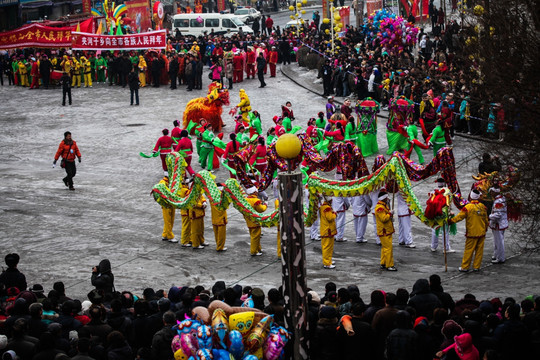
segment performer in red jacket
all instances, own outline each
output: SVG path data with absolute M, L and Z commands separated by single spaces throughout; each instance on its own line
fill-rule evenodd
M 244 59 L 242 55 L 241 55 L 239 51 L 237 51 L 234 56 L 233 59 L 233 83 L 236 83 L 243 82 L 243 71 Z
M 272 48 L 269 54 L 269 58 L 268 61 L 270 69 L 270 77 L 276 77 L 276 67 L 278 60 L 278 53 L 275 46 L 272 46 Z
M 187 164 L 186 170 L 192 177 L 195 173 L 191 166 L 193 147 L 191 140 L 188 136 L 187 130 L 183 129 L 180 133 L 178 142 L 174 150 L 177 152 L 182 152 Z
M 156 143 L 155 148 L 154 146 L 153 152 L 155 153 L 159 151 L 162 163 L 162 167 L 164 171 L 164 176 L 168 176 L 167 166 L 165 161 L 166 157 L 172 150 L 173 142 L 172 138 L 168 135 L 170 130 L 164 128 L 162 131 L 163 136 L 160 137 Z

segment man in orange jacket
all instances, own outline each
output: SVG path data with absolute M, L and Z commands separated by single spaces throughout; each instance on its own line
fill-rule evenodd
M 275 46 L 272 46 L 272 48 L 270 52 L 269 51 L 269 56 L 268 61 L 270 69 L 270 77 L 276 77 L 276 67 L 278 60 L 278 53 Z
M 53 168 L 55 167 L 57 161 L 60 156 L 62 157 L 61 163 L 61 167 L 65 169 L 67 176 L 63 178 L 64 185 L 70 188 L 68 190 L 75 190 L 73 183 L 73 178 L 76 174 L 76 170 L 75 159 L 77 157 L 80 164 L 81 161 L 81 154 L 77 146 L 76 142 L 72 140 L 71 132 L 68 131 L 64 133 L 64 138 L 61 143 L 60 143 L 53 162 Z

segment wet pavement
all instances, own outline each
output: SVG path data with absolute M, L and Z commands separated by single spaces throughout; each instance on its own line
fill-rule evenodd
M 241 284 L 261 287 L 265 290 L 281 285 L 281 266 L 276 254 L 276 229 L 263 229 L 262 248 L 267 251 L 260 257 L 249 257 L 249 238 L 243 217 L 234 208 L 230 209 L 227 230 L 227 252 L 216 253 L 209 211 L 206 216 L 205 237 L 210 246 L 200 252 L 161 240 L 162 222 L 161 210 L 150 195 L 150 189 L 163 177 L 159 159 L 143 159 L 138 152 L 150 152 L 163 128 L 172 128 L 172 120 L 181 119 L 184 107 L 191 98 L 206 95 L 204 91 L 186 92 L 182 86 L 173 92 L 166 87 L 140 89 L 141 106 L 129 106 L 129 90 L 96 83 L 95 88 L 73 89 L 73 106 L 61 107 L 61 90 L 31 90 L 8 86 L 0 87 L 2 106 L 0 141 L 0 255 L 15 251 L 21 255 L 20 270 L 26 274 L 29 286 L 39 282 L 49 291 L 55 281 L 64 280 L 68 296 L 81 298 L 92 289 L 90 282 L 91 269 L 103 258 L 111 259 L 117 290 L 129 290 L 140 294 L 146 286 L 156 289 L 200 284 L 209 289 L 216 280 L 224 280 L 227 285 Z M 458 274 L 464 242 L 464 222 L 458 225 L 458 235 L 452 238 L 452 247 L 458 251 L 448 255 L 448 272 L 444 272 L 443 253 L 430 251 L 430 230 L 413 217 L 413 236 L 418 248 L 408 249 L 397 245 L 397 233 L 394 239 L 394 255 L 398 272 L 379 271 L 379 248 L 374 242 L 371 218 L 368 225 L 366 245 L 350 241 L 335 244 L 336 270 L 322 269 L 320 242 L 306 241 L 308 286 L 322 293 L 325 282 L 334 281 L 340 286 L 357 284 L 365 300 L 373 289 L 393 291 L 400 287 L 411 289 L 416 279 L 436 273 L 441 275 L 445 289 L 457 298 L 468 292 L 476 294 L 478 298 L 515 296 L 519 299 L 531 293 L 540 293 L 537 277 L 539 270 L 538 254 L 531 257 L 514 253 L 513 223 L 506 235 L 508 259 L 504 265 L 491 265 L 492 235 L 487 236 L 482 269 L 479 273 Z M 280 105 L 292 101 L 298 124 L 305 126 L 306 120 L 324 109 L 325 99 L 295 84 L 279 72 L 277 78 L 267 78 L 268 87 L 259 90 L 257 79 L 238 84 L 231 92 L 231 105 L 237 104 L 239 87 L 246 89 L 253 108 L 261 113 L 264 131 L 272 125 L 271 117 L 281 113 Z M 82 163 L 77 165 L 76 190 L 71 192 L 62 184 L 63 169 L 52 167 L 53 157 L 65 130 L 70 130 L 82 153 Z M 469 189 L 472 183 L 471 175 L 478 166 L 478 156 L 470 139 L 456 137 L 454 152 L 458 177 L 462 189 Z M 433 185 L 434 178 L 414 184 L 414 190 L 423 205 Z M 234 126 L 227 106 L 224 110 L 225 140 Z M 386 151 L 385 121 L 379 121 L 379 147 Z M 347 213 L 346 238 L 353 239 L 352 212 Z M 221 170 L 216 173 L 218 180 L 225 180 L 228 172 Z M 180 237 L 179 213 L 175 234 Z M 431 150 L 424 150 L 425 159 L 430 159 Z M 365 159 L 371 169 L 373 156 Z

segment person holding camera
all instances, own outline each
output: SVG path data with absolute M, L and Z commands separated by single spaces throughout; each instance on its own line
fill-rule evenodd
M 100 261 L 99 265 L 92 268 L 92 272 L 91 281 L 92 285 L 96 287 L 96 291 L 97 290 L 104 293 L 104 295 L 108 294 L 112 294 L 114 291 L 114 276 L 111 270 L 111 265 L 109 259 L 104 259 Z
M 65 169 L 67 176 L 63 178 L 64 185 L 70 188 L 68 190 L 75 190 L 73 183 L 73 178 L 76 174 L 76 170 L 75 159 L 77 157 L 80 164 L 81 161 L 81 154 L 77 145 L 75 141 L 72 140 L 71 132 L 68 131 L 64 133 L 64 138 L 59 145 L 58 149 L 54 158 L 53 165 L 53 169 L 56 165 L 57 161 L 60 156 L 62 157 L 61 164 L 60 166 Z

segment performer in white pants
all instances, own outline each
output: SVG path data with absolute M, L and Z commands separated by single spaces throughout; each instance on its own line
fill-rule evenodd
M 353 215 L 354 217 L 354 224 L 356 239 L 356 243 L 366 243 L 367 241 L 364 237 L 366 230 L 368 219 L 368 207 L 366 203 L 366 199 L 369 195 L 359 195 L 361 196 L 356 196 L 351 199 Z
M 411 215 L 412 213 L 409 208 L 408 205 L 398 190 L 396 195 L 397 201 L 397 209 L 399 228 L 399 245 L 405 246 L 408 248 L 415 248 L 416 246 L 413 241 L 411 230 Z
M 380 239 L 377 233 L 377 229 L 375 212 L 375 208 L 378 202 L 378 198 L 379 192 L 383 189 L 376 189 L 367 195 L 366 202 L 369 207 L 372 215 L 373 221 L 373 226 L 375 239 L 377 245 L 381 245 Z M 372 173 L 374 173 L 386 163 L 386 161 L 383 155 L 377 155 L 375 159 L 374 158 L 374 163 L 372 167 Z
M 494 185 L 489 191 L 495 198 L 490 216 L 489 217 L 489 225 L 492 230 L 494 247 L 494 250 L 491 263 L 495 264 L 501 264 L 505 262 L 504 232 L 508 227 L 507 209 L 506 198 L 501 193 L 498 185 Z
M 376 244 L 379 245 L 381 244 L 379 236 L 377 234 L 377 229 L 375 213 L 375 207 L 378 201 L 378 194 L 380 190 L 378 189 L 366 195 L 369 197 L 371 204 L 370 210 L 372 215 L 373 223 L 373 227 Z
M 438 246 L 439 242 L 439 236 L 440 235 L 442 242 L 444 238 L 442 234 L 443 228 L 439 228 L 439 234 L 438 236 L 436 230 L 432 228 L 431 245 L 431 251 L 433 252 L 437 251 Z M 449 225 L 444 225 L 444 229 L 446 241 L 446 253 L 453 253 L 456 251 L 452 249 L 451 250 L 450 241 Z M 439 190 L 445 188 L 446 184 L 443 178 L 439 178 L 436 180 L 437 188 L 434 190 Z M 432 196 L 433 192 L 432 191 L 429 195 L 430 198 Z
M 336 227 L 337 233 L 335 237 L 335 242 L 344 242 L 348 240 L 344 237 L 346 214 L 346 212 L 350 206 L 348 198 L 337 196 L 339 197 L 333 197 L 332 206 L 333 211 L 336 212 Z M 342 180 L 342 175 L 336 172 L 335 177 L 336 180 Z

